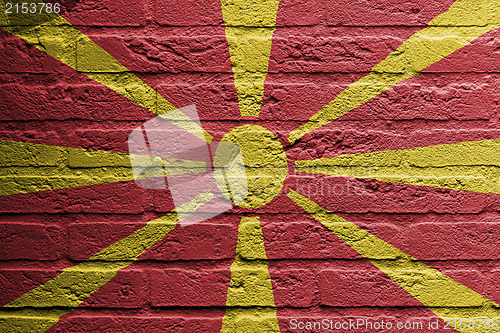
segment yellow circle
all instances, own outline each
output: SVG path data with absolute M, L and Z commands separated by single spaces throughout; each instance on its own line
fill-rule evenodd
M 279 194 L 283 186 L 287 173 L 287 161 L 285 152 L 277 137 L 270 131 L 263 127 L 255 125 L 244 125 L 233 129 L 224 135 L 214 155 L 214 173 L 219 188 L 234 204 L 246 208 L 259 208 L 268 203 Z

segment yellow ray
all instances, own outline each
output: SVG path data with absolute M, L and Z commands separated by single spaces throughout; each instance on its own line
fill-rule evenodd
M 500 139 L 494 139 L 429 146 L 399 150 L 394 150 L 338 156 L 339 157 L 312 160 L 296 161 L 296 171 L 303 172 L 336 176 L 372 179 L 387 182 L 463 190 L 484 193 L 500 193 Z
M 270 276 L 268 270 L 268 265 L 262 232 L 258 217 L 242 217 L 238 232 L 238 239 L 235 259 L 231 267 L 231 279 L 226 301 L 227 309 L 223 320 L 221 332 L 280 332 L 276 312 Z
M 5 14 L 5 1 L 0 0 L 1 9 L 0 16 L 0 27 L 6 31 L 22 39 L 42 51 L 98 82 L 106 86 L 137 104 L 156 114 L 162 114 L 175 124 L 203 140 L 210 143 L 213 138 L 196 123 L 181 112 L 173 105 L 104 50 L 73 26 L 61 16 L 55 13 L 48 13 Z M 21 1 L 29 6 L 41 2 L 37 0 Z
M 414 258 L 352 223 L 330 212 L 303 196 L 291 190 L 287 196 L 336 235 L 387 275 L 395 282 L 438 316 L 444 319 L 449 318 L 461 318 L 469 320 L 475 318 L 500 319 L 500 309 L 497 304 L 436 270 L 418 261 Z M 463 330 L 456 328 L 460 332 L 500 332 L 500 329 L 477 327 L 475 330 Z M 385 258 L 395 258 L 395 260 L 389 260 Z
M 233 69 L 235 84 L 238 96 L 241 116 L 259 116 L 264 90 L 264 83 L 268 70 L 268 64 L 271 51 L 272 38 L 275 28 L 279 0 L 266 0 L 262 1 L 252 0 L 221 0 L 223 18 L 226 26 L 226 33 Z
M 304 135 L 327 124 L 384 92 L 400 82 L 417 75 L 425 68 L 439 61 L 484 34 L 500 26 L 500 1 L 458 0 L 450 6 L 448 11 L 438 16 L 429 23 L 427 27 L 414 34 L 395 51 L 373 68 L 371 72 L 356 82 L 352 83 L 331 102 L 311 117 L 308 122 L 290 133 L 288 141 L 292 144 Z
M 28 292 L 3 307 L 11 309 L 0 311 L 0 332 L 17 332 L 16 327 L 21 328 L 23 332 L 43 332 L 57 323 L 61 316 L 70 312 L 113 278 L 119 270 L 132 264 L 138 257 L 166 235 L 175 227 L 177 222 L 189 217 L 200 207 L 213 198 L 213 193 L 207 192 L 199 196 L 193 200 L 179 207 L 174 211 L 158 219 L 148 222 L 147 225 L 125 238 L 100 251 L 81 264 L 64 269 L 61 274 L 44 284 Z M 49 308 L 55 306 L 59 309 L 50 310 L 37 308 Z M 22 308 L 13 312 L 12 308 Z
M 144 165 L 148 165 L 151 158 L 159 158 L 159 157 L 93 150 L 54 146 L 21 142 L 0 140 L 0 196 L 22 193 L 28 193 L 49 190 L 75 187 L 134 180 L 134 176 L 130 163 L 131 158 L 135 160 L 136 165 L 144 161 Z M 157 176 L 204 172 L 206 168 L 205 162 L 197 161 L 163 158 L 164 168 L 160 170 L 153 168 L 142 177 L 147 178 Z

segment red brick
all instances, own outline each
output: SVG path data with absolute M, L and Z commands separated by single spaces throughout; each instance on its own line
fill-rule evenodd
M 308 135 L 307 139 L 292 146 L 288 151 L 288 157 L 292 160 L 304 160 L 333 157 L 356 153 L 366 153 L 374 151 L 387 150 L 394 147 L 394 149 L 401 149 L 409 143 L 408 136 L 403 135 L 391 131 L 359 130 L 347 128 L 341 129 L 320 129 Z M 428 141 L 432 133 L 426 132 Z
M 478 260 L 497 259 L 500 254 L 500 250 L 497 245 L 500 240 L 500 224 L 492 223 L 421 223 L 411 226 L 404 232 L 407 242 L 406 247 L 411 255 L 420 260 Z
M 345 307 L 378 306 L 392 307 L 395 306 L 419 306 L 420 303 L 383 273 L 375 269 L 369 270 L 364 269 L 355 271 L 347 270 L 324 270 L 319 273 L 319 283 L 320 301 L 322 305 L 330 306 Z
M 169 190 L 167 185 L 166 190 L 152 190 L 154 194 L 150 197 L 149 204 L 152 210 L 159 213 L 168 213 L 172 211 L 175 207 L 172 197 Z
M 162 240 L 153 246 L 148 252 L 141 256 L 141 260 L 209 260 L 230 259 L 234 258 L 237 238 L 237 225 L 207 224 L 211 222 L 216 224 L 219 219 L 213 219 L 210 221 L 206 221 L 192 225 L 180 226 L 173 230 Z
M 4 100 L 5 110 L 1 115 L 0 119 L 5 121 L 9 120 L 61 120 L 80 119 L 96 121 L 104 121 L 110 119 L 117 121 L 122 120 L 147 120 L 153 116 L 152 112 L 141 107 L 110 89 L 99 84 L 69 84 L 65 82 L 55 85 L 30 85 L 25 82 L 2 85 L 0 96 Z
M 131 71 L 141 73 L 158 73 L 165 72 L 169 73 L 192 72 L 232 73 L 227 41 L 225 36 L 221 30 L 219 34 L 213 34 L 201 33 L 195 36 L 168 35 L 159 37 L 154 36 L 150 37 L 125 37 L 98 35 L 90 35 L 88 36 Z M 87 60 L 93 56 L 90 54 L 78 54 L 78 61 Z M 92 71 L 92 64 L 80 69 Z M 99 72 L 99 68 L 94 71 Z
M 397 85 L 363 105 L 342 116 L 342 120 L 357 121 L 367 121 L 375 119 L 400 120 L 426 119 L 431 120 L 448 120 L 453 119 L 462 120 L 491 119 L 495 115 L 496 102 L 500 97 L 498 93 L 498 86 L 493 79 L 498 76 L 494 73 L 490 78 L 482 77 L 475 80 L 461 80 L 448 75 L 440 78 L 440 86 L 435 86 L 436 77 L 422 76 L 412 78 Z M 333 100 L 348 85 L 335 85 L 331 84 L 325 85 L 309 84 L 279 83 L 268 80 L 261 117 L 267 120 L 307 120 L 327 103 Z M 289 75 L 290 80 L 294 81 L 294 75 Z M 312 102 L 313 98 L 319 99 Z
M 285 26 L 300 26 L 315 25 L 320 23 L 320 11 L 323 5 L 322 2 L 302 0 L 283 0 L 279 2 L 279 7 L 276 20 L 276 27 Z
M 317 293 L 317 280 L 314 272 L 309 270 L 299 269 L 273 270 L 272 267 L 269 271 L 272 279 L 273 290 L 275 305 L 278 307 L 303 307 L 305 308 L 311 306 Z
M 230 270 L 205 270 L 180 269 L 156 270 L 151 271 L 151 304 L 155 307 L 170 307 L 174 306 L 191 307 L 225 306 L 227 290 L 229 286 L 230 274 Z
M 185 106 L 195 104 L 199 119 L 208 121 L 227 120 L 241 120 L 238 102 L 238 97 L 232 79 L 231 82 L 188 85 L 184 84 L 163 84 L 158 87 L 158 93 L 171 101 L 175 101 L 175 105 Z
M 30 45 L 24 42 L 23 40 L 8 33 L 2 29 L 0 32 L 0 57 L 2 60 L 0 63 L 0 72 L 13 73 L 57 73 L 65 75 L 73 73 L 73 70 L 52 57 Z
M 449 56 L 423 70 L 424 73 L 428 72 L 445 73 L 454 73 L 458 72 L 463 73 L 475 73 L 479 72 L 488 73 L 490 72 L 495 73 L 499 71 L 497 51 L 500 45 L 500 29 L 495 29 L 477 38 L 462 48 L 456 51 Z
M 0 306 L 7 304 L 21 296 L 25 293 L 33 289 L 55 277 L 60 273 L 60 271 L 52 270 L 29 269 L 25 268 L 21 269 L 10 269 L 2 268 L 0 271 Z
M 149 281 L 147 272 L 137 269 L 126 268 L 119 271 L 115 277 L 94 293 L 85 301 L 80 306 L 86 307 L 121 308 L 142 308 L 149 300 Z
M 298 177 L 290 177 L 289 182 L 286 186 L 309 198 L 330 211 L 342 213 L 365 213 L 369 212 L 382 213 L 476 213 L 484 211 L 494 211 L 500 202 L 497 194 L 488 194 L 420 186 L 382 182 L 369 179 L 358 179 L 318 175 L 306 175 Z
M 234 253 L 236 245 L 237 233 L 236 226 L 199 223 L 182 227 L 178 226 L 141 256 L 138 260 L 209 260 L 234 258 Z M 85 260 L 102 249 L 128 236 L 143 227 L 145 223 L 140 224 L 120 223 L 76 223 L 69 226 L 71 242 L 69 246 L 70 256 L 73 260 Z
M 121 270 L 104 286 L 94 293 L 79 306 L 86 307 L 125 308 L 135 308 L 142 307 L 145 303 L 147 299 L 148 278 L 146 273 L 140 270 L 127 268 Z M 2 301 L 7 303 L 38 286 L 57 276 L 59 272 L 52 270 L 23 269 L 11 270 L 4 269 L 0 271 L 0 280 L 3 281 L 2 286 Z M 81 296 L 75 290 L 76 294 L 67 296 L 76 299 Z M 66 304 L 58 304 L 61 306 L 66 306 Z M 71 290 L 67 292 L 71 295 Z
M 408 128 L 402 124 L 397 124 L 395 129 L 387 128 L 382 125 L 375 125 L 370 129 L 359 128 L 355 129 L 348 125 L 329 129 L 319 129 L 307 135 L 304 141 L 300 141 L 288 149 L 287 156 L 291 161 L 322 158 L 331 158 L 342 155 L 361 153 L 367 153 L 379 151 L 407 149 L 411 148 L 470 141 L 474 141 L 494 139 L 500 136 L 500 131 L 481 128 L 474 129 L 472 125 L 470 129 L 451 129 L 429 128 L 431 126 L 417 126 Z M 357 123 L 361 127 L 364 123 Z
M 347 87 L 348 83 L 343 86 L 320 83 L 320 84 L 300 82 L 298 77 L 292 74 L 285 75 L 287 76 L 278 77 L 271 75 L 267 77 L 263 100 L 263 104 L 259 118 L 266 120 L 298 120 L 307 121 L 316 112 L 343 90 Z
M 500 270 L 498 269 L 496 269 L 492 271 L 493 277 L 492 275 L 492 280 L 491 282 L 494 287 L 492 291 L 493 292 L 492 299 L 492 300 L 498 304 L 500 303 Z
M 138 224 L 124 223 L 74 223 L 69 225 L 69 233 L 71 241 L 69 244 L 69 255 L 72 260 L 86 260 L 93 255 L 103 249 L 128 236 L 145 226 L 145 223 Z
M 475 262 L 461 261 L 456 267 L 450 268 L 441 268 L 439 263 L 433 263 L 429 265 L 439 270 L 445 275 L 468 288 L 484 296 L 489 299 L 494 299 L 495 288 L 494 277 L 495 277 L 493 272 L 481 272 L 475 267 Z M 447 266 L 446 264 L 441 266 Z
M 307 94 L 301 94 L 298 98 L 307 100 L 314 112 L 329 102 L 340 92 L 330 88 L 329 84 L 344 86 L 356 81 L 363 76 L 388 55 L 395 50 L 418 29 L 395 29 L 387 27 L 372 29 L 349 29 L 324 27 L 320 29 L 304 27 L 287 27 L 277 29 L 273 35 L 273 44 L 270 57 L 268 81 L 273 83 L 280 79 L 285 84 L 301 83 L 318 85 L 323 91 Z M 308 115 L 309 106 L 303 112 Z M 283 73 L 289 73 L 286 77 Z
M 201 0 L 196 1 L 192 0 L 155 0 L 154 10 L 156 22 L 162 25 L 173 26 L 184 26 L 207 25 L 220 25 L 223 21 L 220 1 L 214 0 Z
M 283 31 L 278 33 L 273 39 L 273 43 L 269 65 L 269 73 L 297 72 L 302 73 L 351 73 L 368 72 L 380 61 L 402 44 L 403 40 L 389 36 L 361 36 L 357 35 L 337 37 L 297 35 Z
M 350 26 L 426 26 L 433 18 L 446 11 L 453 2 L 452 0 L 441 1 L 435 0 L 428 1 L 422 0 L 413 1 L 409 2 L 404 0 L 378 0 L 374 1 L 368 0 L 342 0 L 338 1 L 328 1 L 328 5 L 329 13 L 327 21 L 329 25 Z
M 349 259 L 360 258 L 359 254 L 348 246 L 330 231 L 328 230 L 318 222 L 295 222 L 293 218 L 283 214 L 283 216 L 263 216 L 260 221 L 270 221 L 262 226 L 262 230 L 264 237 L 266 248 L 266 257 L 271 260 L 286 259 L 324 259 L 345 258 Z
M 13 223 L 0 223 L 0 251 L 2 260 L 26 259 L 33 260 L 52 260 L 60 258 L 66 253 L 65 245 L 65 237 L 63 231 L 56 225 L 29 224 Z
M 97 2 L 89 0 L 80 0 L 73 6 L 63 6 L 65 10 L 62 15 L 73 24 L 79 26 L 116 26 L 120 27 L 125 26 L 141 26 L 146 23 L 145 2 L 141 1 L 113 0 L 106 0 Z
M 266 256 L 270 259 L 357 259 L 362 257 L 356 251 L 351 248 L 318 221 L 308 222 L 295 222 L 292 217 L 280 216 L 274 217 L 262 217 L 260 221 L 270 221 L 262 227 L 265 240 L 266 248 Z M 382 223 L 367 225 L 362 223 L 358 223 L 359 226 L 399 248 L 402 242 L 401 231 L 393 225 Z
M 0 203 L 0 212 L 7 213 L 113 213 L 136 214 L 144 212 L 144 208 L 149 197 L 149 191 L 138 188 L 133 181 L 70 188 L 30 193 L 16 194 L 3 197 Z
M 396 33 L 389 28 L 381 28 L 385 32 L 368 30 L 360 32 L 356 30 L 346 32 L 335 29 L 327 30 L 320 35 L 306 31 L 289 28 L 275 31 L 269 64 L 269 73 L 366 73 L 395 50 L 416 31 L 406 30 Z M 485 34 L 451 55 L 426 68 L 422 73 L 484 73 L 491 72 L 496 73 L 498 67 L 494 52 L 498 46 L 498 30 L 496 29 Z M 409 67 L 401 70 L 414 70 Z
M 83 125 L 86 121 L 78 122 L 69 121 L 63 125 L 54 127 L 57 121 L 46 121 L 44 122 L 35 122 L 40 125 L 34 130 L 23 130 L 28 128 L 28 126 L 24 126 L 20 123 L 16 123 L 11 130 L 0 132 L 0 138 L 4 140 L 24 142 L 54 146 L 68 147 L 116 152 L 128 153 L 128 137 L 133 128 L 140 126 L 141 122 L 133 123 L 127 123 L 130 129 L 124 128 L 111 129 L 112 125 L 109 123 L 102 123 L 96 127 L 110 127 L 110 129 L 94 129 L 70 130 L 71 127 L 78 127 L 79 123 Z M 125 126 L 126 124 L 120 124 L 118 125 Z
M 352 112 L 343 116 L 343 120 L 375 119 L 404 120 L 422 119 L 433 120 L 448 120 L 452 119 L 463 120 L 491 119 L 494 115 L 496 106 L 495 101 L 498 97 L 498 87 L 489 77 L 484 80 L 459 82 L 452 82 L 452 77 L 445 77 L 442 81 L 451 81 L 445 86 L 434 86 L 434 78 L 423 76 L 412 78 L 395 86 Z
M 127 122 L 128 128 L 104 129 L 87 129 L 75 131 L 74 136 L 71 138 L 73 143 L 78 147 L 88 149 L 92 149 L 108 151 L 112 151 L 124 153 L 128 153 L 128 137 L 134 128 L 140 126 L 140 122 Z
M 217 309 L 213 309 L 211 314 L 202 313 L 200 314 L 193 313 L 188 315 L 185 310 L 180 313 L 176 313 L 165 315 L 150 314 L 132 315 L 103 313 L 97 315 L 93 312 L 86 313 L 85 310 L 75 311 L 78 313 L 68 315 L 61 318 L 57 325 L 47 331 L 49 333 L 82 332 L 88 332 L 92 331 L 106 333 L 128 333 L 133 331 L 137 332 L 160 333 L 169 332 L 190 333 L 195 332 L 199 333 L 206 332 L 219 332 L 222 324 L 222 317 L 225 313 Z

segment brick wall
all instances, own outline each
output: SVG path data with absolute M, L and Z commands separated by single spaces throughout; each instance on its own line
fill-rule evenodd
M 25 332 L 233 332 L 288 331 L 313 331 L 292 329 L 291 320 L 360 320 L 425 323 L 425 327 L 406 330 L 413 332 L 433 332 L 426 324 L 433 317 L 443 329 L 444 323 L 430 308 L 450 309 L 449 318 L 470 318 L 469 309 L 490 306 L 486 300 L 465 299 L 458 305 L 436 297 L 426 303 L 401 286 L 409 281 L 423 290 L 429 279 L 416 273 L 410 278 L 392 278 L 373 263 L 397 261 L 399 257 L 385 254 L 362 255 L 287 197 L 290 188 L 478 294 L 500 305 L 499 220 L 500 199 L 498 186 L 487 193 L 472 191 L 459 179 L 483 174 L 488 184 L 497 184 L 500 158 L 494 144 L 487 154 L 490 162 L 466 162 L 472 152 L 458 151 L 458 162 L 432 163 L 433 155 L 414 167 L 423 172 L 441 167 L 440 186 L 398 180 L 390 181 L 300 173 L 293 169 L 296 161 L 499 138 L 499 74 L 500 12 L 497 1 L 478 1 L 477 20 L 468 30 L 492 25 L 492 29 L 454 52 L 323 127 L 290 144 L 287 136 L 354 82 L 368 74 L 372 68 L 454 3 L 450 1 L 280 0 L 277 12 L 265 81 L 259 117 L 241 117 L 239 101 L 245 98 L 235 87 L 234 66 L 249 75 L 263 70 L 250 66 L 258 48 L 243 39 L 230 47 L 241 48 L 242 59 L 231 54 L 225 26 L 261 30 L 274 28 L 261 23 L 233 21 L 223 17 L 223 7 L 232 3 L 213 0 L 104 0 L 63 0 L 61 16 L 130 71 L 94 65 L 96 55 L 85 50 L 85 39 L 67 41 L 59 58 L 46 54 L 71 29 L 67 24 L 49 23 L 52 36 L 43 40 L 41 29 L 28 32 L 23 39 L 0 28 L 0 178 L 0 306 L 0 331 Z M 175 228 L 135 258 L 117 256 L 92 257 L 175 209 L 170 192 L 138 188 L 129 170 L 127 138 L 131 131 L 156 115 L 151 110 L 159 99 L 155 92 L 177 107 L 195 104 L 203 127 L 219 142 L 229 130 L 245 124 L 261 125 L 274 133 L 286 152 L 289 169 L 282 191 L 264 207 L 237 207 L 201 223 Z M 129 90 L 129 75 L 134 75 L 154 90 L 143 95 L 142 105 L 88 75 L 106 75 Z M 68 267 L 74 267 L 56 289 L 41 289 L 29 301 L 16 303 L 16 299 L 53 281 Z M 264 11 L 273 1 L 235 2 L 241 11 Z M 382 160 L 372 159 L 366 167 L 388 168 Z M 405 156 L 391 167 L 402 167 L 411 162 Z M 105 151 L 112 155 L 93 155 L 81 149 Z M 239 220 L 258 217 L 248 228 Z M 364 327 L 344 332 L 372 332 Z M 444 293 L 462 292 L 444 287 Z M 14 140 L 29 145 L 11 145 Z M 329 188 L 328 196 L 318 189 Z

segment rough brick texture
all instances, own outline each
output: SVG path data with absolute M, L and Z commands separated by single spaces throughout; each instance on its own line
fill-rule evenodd
M 442 329 L 446 323 L 427 307 L 445 309 L 452 318 L 481 307 L 486 298 L 500 305 L 500 224 L 499 149 L 471 155 L 464 151 L 449 158 L 445 147 L 440 157 L 417 155 L 411 148 L 500 139 L 500 29 L 498 1 L 473 1 L 475 6 L 460 6 L 456 23 L 433 19 L 449 10 L 454 0 L 245 0 L 61 0 L 61 15 L 70 25 L 49 19 L 43 28 L 20 27 L 11 33 L 0 15 L 0 304 L 15 307 L 0 313 L 0 330 L 27 332 L 277 332 L 314 332 L 292 328 L 293 321 L 381 320 L 405 323 L 434 320 Z M 260 207 L 253 200 L 194 225 L 149 224 L 176 209 L 170 190 L 143 189 L 133 181 L 128 154 L 128 137 L 135 128 L 155 117 L 164 96 L 176 108 L 195 104 L 202 127 L 219 143 L 231 129 L 251 124 L 256 136 L 236 136 L 250 163 L 248 173 L 263 171 L 262 177 L 253 177 L 249 188 L 264 188 L 263 193 L 252 192 L 253 199 L 267 195 L 270 202 Z M 290 134 L 396 50 L 403 61 L 380 70 L 377 84 L 383 85 L 411 72 L 409 77 L 291 144 Z M 286 196 L 291 189 L 430 268 L 425 272 L 391 269 L 404 259 L 398 252 L 376 251 L 362 255 L 353 248 L 366 238 L 343 239 Z M 336 158 L 342 155 L 407 150 L 391 159 L 376 158 L 344 167 L 346 173 L 362 170 L 384 176 L 384 170 L 399 170 L 393 183 L 364 177 L 305 173 L 295 168 L 295 161 Z M 434 32 L 451 31 L 430 41 L 443 42 L 433 55 L 454 51 L 417 72 L 412 73 L 430 43 L 421 45 L 416 53 L 404 42 L 427 27 L 432 20 Z M 429 294 L 429 285 L 442 282 L 444 297 L 452 293 L 439 272 L 485 298 L 464 297 L 452 305 L 447 298 Z M 241 244 L 238 233 L 241 218 L 258 218 L 248 229 L 247 243 Z M 247 102 L 260 116 L 242 116 L 239 109 Z M 497 190 L 477 192 L 470 186 L 482 182 Z M 100 47 L 118 62 L 102 63 Z M 466 36 L 487 27 L 493 27 L 470 41 Z M 422 174 L 406 184 L 402 181 L 411 171 Z M 425 183 L 430 172 L 438 178 L 432 187 Z M 91 158 L 86 149 L 109 152 Z M 28 143 L 24 150 L 8 144 L 13 141 Z M 267 147 L 257 135 L 266 133 L 270 130 Z M 334 106 L 332 113 L 360 96 L 353 96 L 343 104 Z M 282 189 L 278 174 L 288 167 Z M 375 332 L 365 327 L 341 332 Z M 411 332 L 439 332 L 413 326 Z M 147 85 L 154 90 L 134 95 Z M 56 280 L 58 297 L 49 287 Z M 34 310 L 37 316 L 23 319 Z

